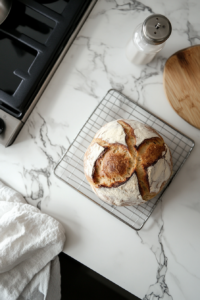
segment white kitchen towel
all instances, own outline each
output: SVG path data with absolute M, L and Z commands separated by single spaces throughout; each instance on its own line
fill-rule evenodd
M 57 255 L 61 252 L 64 246 L 65 238 L 65 234 L 64 229 L 60 223 L 51 217 L 43 213 L 38 209 L 26 203 L 22 195 L 6 186 L 0 180 L 0 300 L 58 300 L 61 298 L 60 291 L 60 269 L 59 260 Z

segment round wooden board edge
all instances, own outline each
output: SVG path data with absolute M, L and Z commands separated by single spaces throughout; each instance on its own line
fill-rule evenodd
M 174 53 L 169 57 L 165 63 L 163 74 L 163 84 L 165 95 L 170 105 L 178 116 L 186 122 L 192 126 L 197 129 L 200 129 L 200 127 L 195 126 L 191 123 L 180 116 L 176 111 L 172 104 L 168 98 L 166 90 L 165 81 L 166 71 L 165 73 L 165 68 L 168 61 L 172 57 L 176 55 L 180 52 L 184 51 L 188 49 L 196 47 L 200 47 L 200 44 L 195 45 L 191 46 L 190 46 L 179 50 Z

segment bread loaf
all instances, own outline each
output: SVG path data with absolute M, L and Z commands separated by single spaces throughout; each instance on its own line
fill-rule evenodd
M 132 120 L 116 120 L 105 125 L 97 132 L 92 142 L 85 153 L 84 160 L 84 169 L 86 177 L 92 188 L 99 198 L 112 205 L 124 206 L 131 205 L 137 205 L 153 198 L 160 192 L 172 174 L 172 159 L 170 151 L 168 147 L 164 142 L 163 138 L 152 128 L 140 122 Z

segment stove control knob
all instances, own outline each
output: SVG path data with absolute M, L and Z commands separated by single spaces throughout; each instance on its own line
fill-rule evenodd
M 5 124 L 3 120 L 3 119 L 0 118 L 0 134 L 2 134 L 4 132 L 5 128 Z

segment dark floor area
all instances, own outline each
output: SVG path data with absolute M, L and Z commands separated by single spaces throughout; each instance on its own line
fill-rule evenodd
M 105 299 L 114 300 L 138 300 L 140 299 L 131 294 L 95 272 L 80 263 L 64 253 L 60 253 L 59 257 L 60 261 L 61 269 L 61 290 L 62 296 L 61 300 L 107 300 Z

